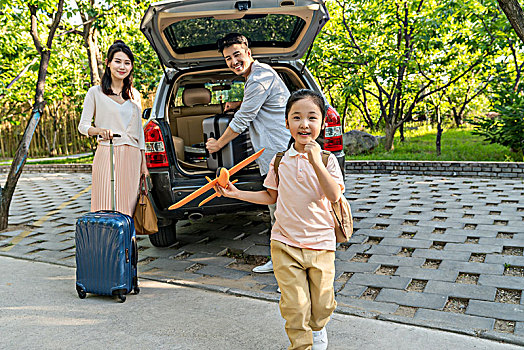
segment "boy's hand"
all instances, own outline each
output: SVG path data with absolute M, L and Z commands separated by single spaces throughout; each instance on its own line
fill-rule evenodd
M 306 144 L 304 148 L 307 154 L 308 154 L 308 158 L 309 162 L 313 165 L 318 164 L 316 165 L 322 164 L 321 152 L 322 150 L 320 146 L 316 141 L 313 140 Z
M 231 182 L 228 182 L 228 184 L 227 188 L 224 188 L 217 184 L 216 186 L 215 184 L 215 190 L 221 195 L 231 198 L 235 198 L 239 191 Z

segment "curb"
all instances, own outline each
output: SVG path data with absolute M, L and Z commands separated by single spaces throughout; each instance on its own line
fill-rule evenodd
M 470 336 L 488 340 L 501 342 L 506 344 L 510 344 L 524 346 L 524 338 L 516 335 L 496 332 L 495 331 L 479 330 L 465 328 L 463 329 L 446 325 L 441 323 L 435 323 L 421 320 L 420 322 L 414 322 L 411 318 L 393 315 L 380 315 L 377 320 L 386 321 L 408 325 L 437 330 Z
M 351 160 L 345 162 L 345 170 L 346 174 L 382 174 L 405 175 L 420 175 L 454 177 L 471 177 L 494 178 L 519 178 L 524 179 L 524 162 L 461 162 L 447 161 L 443 162 L 437 161 L 402 161 L 374 160 L 370 161 L 366 160 Z M 91 173 L 92 164 L 25 164 L 23 171 L 27 173 Z M 7 174 L 10 170 L 10 165 L 0 165 L 0 174 Z

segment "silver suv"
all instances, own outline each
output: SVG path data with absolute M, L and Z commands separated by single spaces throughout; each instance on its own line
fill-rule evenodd
M 142 18 L 141 29 L 156 52 L 165 72 L 159 83 L 153 107 L 144 111 L 144 116 L 148 121 L 144 129 L 146 142 L 146 158 L 153 185 L 150 195 L 158 216 L 159 232 L 149 237 L 154 246 L 165 247 L 176 242 L 176 221 L 189 217 L 196 218 L 211 214 L 244 210 L 255 205 L 223 197 L 214 199 L 202 207 L 198 207 L 199 200 L 211 195 L 212 191 L 176 210 L 168 210 L 169 206 L 183 198 L 206 183 L 205 175 L 214 178 L 214 171 L 207 168 L 202 121 L 224 111 L 224 103 L 243 99 L 244 78 L 236 75 L 228 69 L 217 47 L 217 40 L 232 32 L 242 33 L 250 39 L 250 46 L 254 58 L 271 65 L 280 76 L 291 92 L 303 88 L 308 88 L 322 93 L 311 74 L 299 59 L 307 53 L 318 33 L 329 18 L 324 2 L 319 0 L 278 1 L 274 0 L 233 1 L 225 0 L 171 0 L 152 4 Z M 343 170 L 342 129 L 338 113 L 330 107 L 327 114 L 323 148 L 335 153 Z M 244 190 L 262 190 L 262 180 L 257 165 L 253 164 L 233 176 L 239 182 L 235 185 Z

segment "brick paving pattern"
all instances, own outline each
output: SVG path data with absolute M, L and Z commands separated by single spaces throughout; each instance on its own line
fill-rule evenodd
M 349 242 L 340 246 L 336 253 L 336 289 L 339 312 L 448 330 L 524 345 L 524 181 L 520 179 L 493 179 L 404 175 L 365 175 L 347 174 L 345 196 L 350 200 L 355 221 L 355 233 Z M 139 272 L 141 277 L 177 283 L 193 284 L 218 291 L 278 300 L 276 280 L 272 274 L 253 274 L 251 268 L 269 257 L 269 218 L 267 212 L 257 211 L 205 217 L 195 222 L 184 220 L 177 223 L 177 243 L 168 248 L 153 248 L 147 237 L 139 236 Z M 20 178 L 10 212 L 10 228 L 0 234 L 0 254 L 70 266 L 74 266 L 74 227 L 76 218 L 88 211 L 90 174 L 25 174 Z M 14 245 L 12 239 L 21 235 L 25 237 Z

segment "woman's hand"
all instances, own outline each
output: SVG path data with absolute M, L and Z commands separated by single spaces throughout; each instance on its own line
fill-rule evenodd
M 98 133 L 98 137 L 105 141 L 109 140 L 113 138 L 113 132 L 109 129 L 105 129 L 99 128 Z
M 140 172 L 141 176 L 146 176 L 146 177 L 150 176 L 147 166 L 145 162 L 142 162 L 141 165 L 141 170 Z
M 304 149 L 308 155 L 308 158 L 309 162 L 313 165 L 317 164 L 315 165 L 323 164 L 322 161 L 321 154 L 322 150 L 320 146 L 316 141 L 313 140 L 304 146 Z
M 147 166 L 145 154 L 145 150 L 141 150 L 141 163 L 140 172 L 141 176 L 143 175 L 147 177 L 148 176 L 150 176 Z
M 236 197 L 239 192 L 239 190 L 230 182 L 228 182 L 227 188 L 224 188 L 217 184 L 215 185 L 215 189 L 220 195 L 231 198 L 236 198 Z

